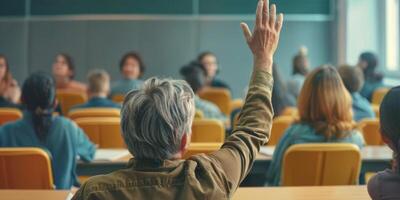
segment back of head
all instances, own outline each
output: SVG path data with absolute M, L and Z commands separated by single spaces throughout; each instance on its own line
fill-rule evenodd
M 121 113 L 121 124 L 124 139 L 130 152 L 138 159 L 145 159 L 162 160 L 169 159 L 179 152 L 184 134 L 190 134 L 192 122 L 195 110 L 194 103 L 194 95 L 190 87 L 185 81 L 165 79 L 149 78 L 140 89 L 129 92 L 125 98 Z
M 342 80 L 334 67 L 330 66 L 323 66 L 314 70 L 308 75 L 298 98 L 298 108 L 301 122 L 309 124 L 319 133 L 324 134 L 327 139 L 334 137 L 339 138 L 344 136 L 346 132 L 352 130 L 354 127 L 354 123 L 352 117 L 351 107 L 352 102 L 351 97 L 344 86 Z
M 308 73 L 308 67 L 309 69 L 308 62 L 308 58 L 307 56 L 308 52 L 307 48 L 303 47 L 301 47 L 297 55 L 293 58 L 293 72 L 291 73 L 296 74 L 307 75 Z
M 55 95 L 55 90 L 54 81 L 50 75 L 43 73 L 33 73 L 26 79 L 22 87 L 22 101 L 31 115 L 32 117 L 34 128 L 37 135 L 41 140 L 45 139 L 47 133 L 50 127 L 51 123 L 51 117 L 54 109 Z
M 108 93 L 110 88 L 110 78 L 108 73 L 104 70 L 94 70 L 90 72 L 89 72 L 88 76 L 89 88 L 88 88 L 90 93 L 95 94 L 104 93 Z
M 357 92 L 361 90 L 361 89 L 364 84 L 364 77 L 363 73 L 360 68 L 347 65 L 342 65 L 344 66 L 339 67 L 338 71 L 347 90 L 351 93 Z
M 206 84 L 206 74 L 201 64 L 197 62 L 192 62 L 188 64 L 181 68 L 180 73 L 184 78 L 184 79 L 190 86 L 194 92 L 195 93 L 196 93 L 202 89 Z
M 385 96 L 380 106 L 380 123 L 381 133 L 385 138 L 389 140 L 389 145 L 393 150 L 395 154 L 396 160 L 395 164 L 397 172 L 400 173 L 399 166 L 400 158 L 400 125 L 399 121 L 400 117 L 400 108 L 399 104 L 400 98 L 400 85 L 391 89 Z

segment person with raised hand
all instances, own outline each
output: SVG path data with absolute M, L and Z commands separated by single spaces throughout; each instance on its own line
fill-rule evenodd
M 129 92 L 125 98 L 121 114 L 122 133 L 128 149 L 134 156 L 126 169 L 116 171 L 110 174 L 90 178 L 79 190 L 72 199 L 196 199 L 231 199 L 242 181 L 248 174 L 261 146 L 267 142 L 270 135 L 273 115 L 271 96 L 273 84 L 272 71 L 273 58 L 278 42 L 283 20 L 283 15 L 276 16 L 276 8 L 274 4 L 269 11 L 268 0 L 260 0 L 257 9 L 256 24 L 252 34 L 247 25 L 242 23 L 242 27 L 249 47 L 253 53 L 254 61 L 254 69 L 245 103 L 239 117 L 238 126 L 218 151 L 207 155 L 203 154 L 195 155 L 183 160 L 182 159 L 190 143 L 191 127 L 195 111 L 193 91 L 185 81 L 153 78 L 148 79 L 140 89 Z

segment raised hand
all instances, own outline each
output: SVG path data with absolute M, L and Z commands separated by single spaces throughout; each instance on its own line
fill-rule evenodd
M 255 67 L 264 69 L 271 73 L 272 70 L 273 56 L 276 50 L 279 40 L 279 38 L 283 22 L 283 14 L 279 14 L 277 18 L 276 13 L 276 7 L 273 3 L 269 9 L 269 0 L 259 0 L 257 7 L 255 25 L 253 32 L 253 34 L 250 30 L 247 24 L 242 22 L 241 27 L 248 45 L 252 52 L 254 57 L 254 63 Z

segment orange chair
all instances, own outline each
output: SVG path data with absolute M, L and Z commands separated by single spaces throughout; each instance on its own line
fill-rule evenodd
M 358 126 L 362 133 L 364 137 L 367 146 L 368 145 L 384 145 L 384 143 L 381 137 L 380 130 L 380 124 L 378 119 L 364 119 L 359 122 Z
M 54 189 L 52 172 L 51 163 L 49 156 L 46 152 L 39 148 L 0 148 L 0 189 L 48 189 Z
M 221 88 L 206 88 L 208 89 L 204 89 L 200 94 L 199 92 L 199 97 L 205 100 L 212 102 L 218 106 L 221 111 L 222 112 L 226 115 L 229 116 L 231 111 L 231 95 L 229 90 Z
M 371 104 L 372 109 L 375 114 L 376 117 L 379 118 L 380 114 L 379 108 L 380 110 L 380 105 L 377 105 Z
M 91 118 L 79 118 L 75 121 L 79 127 L 81 127 L 88 136 L 91 141 L 99 146 L 99 148 L 126 148 L 124 141 L 121 134 L 120 123 L 120 118 L 116 117 L 93 117 Z
M 361 166 L 361 154 L 359 148 L 355 144 L 337 143 L 327 143 L 319 144 L 315 143 L 313 144 L 300 144 L 291 146 L 286 152 L 283 159 L 282 174 L 281 180 L 282 186 L 316 186 L 339 185 L 357 185 Z
M 231 101 L 230 112 L 229 114 L 233 111 L 237 109 L 241 109 L 243 107 L 244 103 L 245 102 L 241 99 L 235 99 Z
M 373 105 L 380 105 L 384 97 L 390 89 L 391 88 L 380 88 L 376 90 L 375 90 L 372 95 L 372 99 L 371 101 Z
M 221 121 L 210 119 L 194 119 L 192 127 L 192 131 L 191 142 L 196 143 L 196 142 L 201 143 L 221 143 L 224 141 L 225 137 L 225 129 L 223 124 Z
M 22 112 L 20 110 L 13 108 L 0 108 L 0 126 L 6 123 L 10 122 L 15 121 L 22 118 L 23 116 Z
M 126 95 L 113 95 L 111 98 L 113 102 L 122 104 L 124 100 L 125 96 Z
M 295 107 L 286 107 L 282 112 L 281 116 L 290 116 L 295 118 L 299 115 L 298 113 L 298 109 Z
M 184 155 L 183 158 L 186 159 L 194 155 L 203 153 L 208 154 L 216 151 L 219 150 L 222 145 L 222 143 L 191 143 L 187 151 Z
M 78 105 L 85 103 L 87 100 L 87 95 L 83 93 L 79 93 L 70 91 L 61 90 L 57 90 L 56 95 L 58 101 L 61 106 L 61 109 L 63 114 L 67 114 L 72 107 Z
M 271 135 L 267 144 L 268 145 L 274 146 L 277 145 L 277 144 L 284 133 L 285 133 L 286 129 L 288 129 L 294 121 L 294 118 L 290 116 L 279 116 L 281 117 L 276 117 L 273 121 L 273 123 L 271 131 Z
M 97 117 L 120 117 L 120 109 L 114 108 L 84 108 L 80 109 L 75 109 L 71 111 L 68 113 L 68 117 L 72 120 L 76 120 L 78 118 Z

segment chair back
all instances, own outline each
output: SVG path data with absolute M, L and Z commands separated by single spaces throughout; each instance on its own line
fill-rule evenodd
M 372 104 L 376 105 L 380 105 L 384 97 L 390 89 L 388 88 L 380 88 L 376 90 L 375 90 L 372 95 L 372 99 L 371 100 Z
M 224 141 L 225 137 L 225 129 L 223 124 L 221 121 L 212 119 L 196 119 L 193 121 L 192 130 L 191 143 L 221 143 Z
M 22 112 L 18 109 L 14 108 L 0 108 L 0 126 L 5 124 L 6 123 L 18 120 L 22 118 L 23 116 Z
M 122 137 L 122 134 L 120 126 L 120 118 L 116 117 L 92 117 L 90 118 L 79 118 L 75 121 L 79 127 L 81 127 L 87 135 L 91 141 L 99 146 L 99 148 L 127 148 Z
M 271 130 L 271 134 L 268 142 L 267 145 L 271 145 L 273 146 L 277 145 L 280 139 L 288 128 L 289 128 L 294 121 L 294 118 L 291 116 L 279 116 L 281 117 L 276 117 L 273 121 L 272 129 Z
M 79 109 L 75 109 L 71 110 L 68 114 L 68 116 L 71 120 L 75 120 L 79 118 L 98 117 L 115 117 L 119 118 L 120 116 L 120 109 L 114 108 L 83 108 Z
M 49 156 L 46 152 L 39 148 L 0 148 L 0 189 L 40 189 L 45 190 L 54 189 L 52 172 L 51 163 Z
M 286 116 L 297 117 L 299 114 L 297 107 L 286 107 L 282 112 L 281 116 Z
M 87 100 L 87 96 L 85 93 L 69 91 L 61 90 L 57 90 L 56 95 L 56 97 L 58 101 L 61 106 L 61 110 L 64 115 L 65 115 L 69 112 L 71 108 L 77 105 L 84 104 Z
M 384 145 L 384 143 L 381 137 L 380 130 L 380 124 L 378 119 L 362 119 L 358 124 L 358 126 L 362 133 L 364 137 L 367 146 L 368 145 Z
M 361 165 L 361 154 L 359 148 L 355 144 L 337 143 L 323 143 L 321 144 L 316 143 L 312 144 L 300 144 L 291 146 L 286 152 L 283 159 L 282 174 L 281 181 L 283 186 L 316 186 L 339 185 L 354 185 L 358 183 L 358 181 Z
M 186 153 L 184 154 L 183 158 L 186 159 L 194 155 L 199 154 L 203 154 L 201 153 L 208 154 L 214 152 L 218 150 L 219 150 L 222 145 L 222 143 L 191 143 L 188 148 Z
M 205 89 L 199 93 L 199 97 L 202 99 L 212 102 L 219 107 L 220 111 L 224 113 L 225 115 L 229 116 L 231 111 L 231 95 L 229 90 L 221 88 L 207 88 Z
M 122 104 L 124 100 L 125 96 L 126 95 L 118 94 L 117 95 L 113 95 L 111 98 L 113 102 Z

